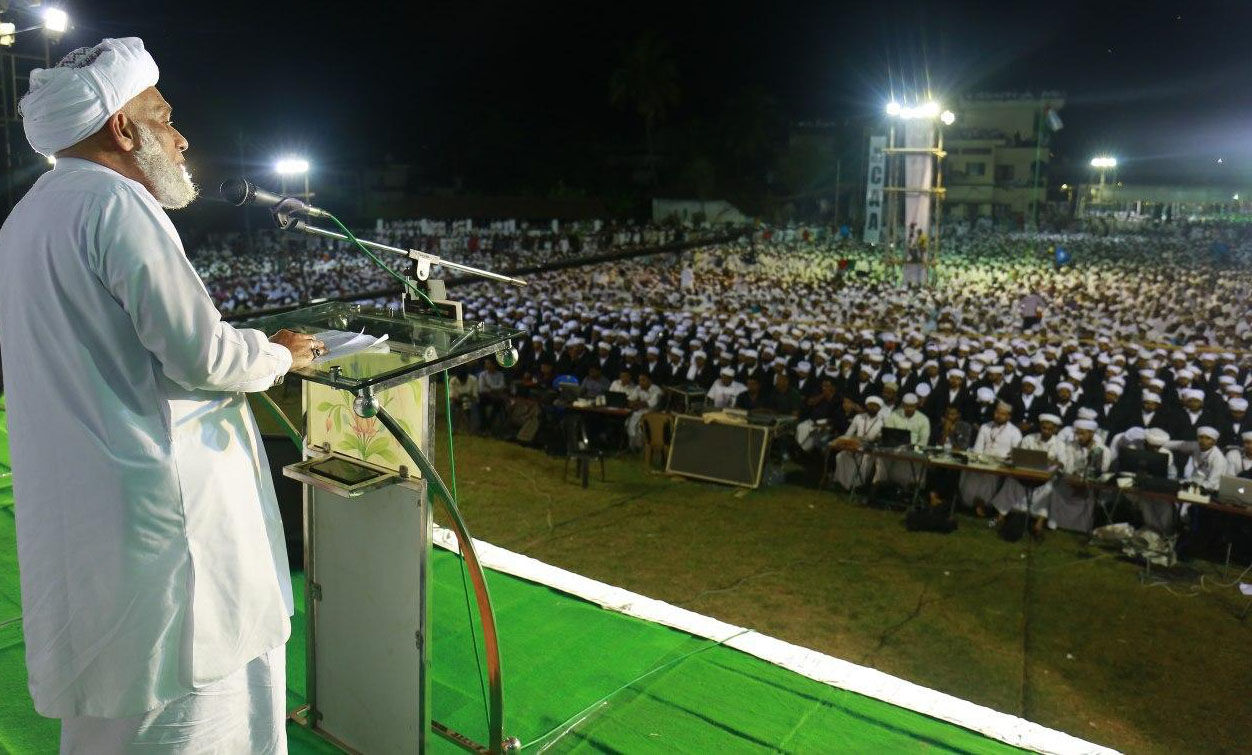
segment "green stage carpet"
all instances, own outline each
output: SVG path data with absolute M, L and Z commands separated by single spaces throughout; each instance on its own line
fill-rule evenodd
M 569 733 L 559 736 L 548 752 L 713 753 L 776 751 L 807 753 L 854 752 L 1007 752 L 1014 748 L 968 730 L 867 697 L 832 688 L 733 649 L 671 629 L 609 611 L 582 600 L 508 575 L 491 572 L 488 576 L 500 628 L 505 686 L 506 734 L 517 736 L 534 753 L 553 731 Z M 0 560 L 0 753 L 56 753 L 60 724 L 35 714 L 26 687 L 7 438 L 0 441 Z M 433 711 L 435 719 L 485 742 L 486 724 L 458 557 L 438 549 L 434 556 L 433 623 Z M 296 616 L 288 649 L 288 698 L 292 707 L 300 702 L 305 670 L 301 615 Z M 309 733 L 289 724 L 292 753 L 336 752 Z M 461 752 L 458 748 L 432 735 L 433 752 Z

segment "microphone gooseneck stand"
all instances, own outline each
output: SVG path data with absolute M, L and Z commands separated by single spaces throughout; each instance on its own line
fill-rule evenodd
M 355 396 L 353 411 L 360 418 L 375 418 L 389 431 L 418 466 L 428 485 L 428 499 L 439 501 L 447 514 L 470 577 L 479 614 L 489 688 L 488 721 L 488 743 L 484 745 L 436 721 L 430 721 L 433 732 L 468 751 L 479 753 L 502 753 L 520 750 L 520 740 L 504 736 L 502 677 L 497 629 L 484 571 L 454 496 L 420 447 L 388 412 L 381 407 L 370 386 L 356 389 L 348 388 Z M 278 197 L 271 207 L 274 219 L 280 229 L 344 242 L 368 249 L 402 256 L 412 262 L 413 274 L 419 281 L 427 281 L 432 267 L 436 265 L 486 279 L 521 287 L 527 285 L 523 280 L 447 260 L 421 250 L 405 249 L 354 238 L 350 235 L 312 226 L 295 215 L 299 214 L 330 218 L 343 229 L 342 224 L 326 211 L 313 208 L 294 198 Z M 261 392 L 261 399 L 303 451 L 303 443 L 298 431 L 273 400 Z M 496 353 L 496 359 L 507 366 L 516 358 L 514 349 L 506 348 Z M 454 346 L 473 336 L 483 326 L 479 323 L 471 327 Z M 395 277 L 399 275 L 366 251 L 369 259 Z M 405 281 L 406 286 L 425 298 L 411 278 Z M 269 193 L 251 187 L 254 192 L 273 199 Z M 437 316 L 449 317 L 444 312 L 436 311 Z

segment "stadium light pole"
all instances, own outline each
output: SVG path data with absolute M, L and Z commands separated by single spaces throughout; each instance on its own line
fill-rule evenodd
M 283 192 L 285 195 L 287 176 L 302 175 L 304 183 L 304 191 L 301 197 L 306 202 L 311 201 L 309 189 L 309 175 L 310 165 L 307 159 L 296 157 L 284 157 L 275 162 L 275 171 L 280 177 Z
M 280 176 L 281 190 L 282 195 L 287 195 L 287 180 L 289 176 L 302 176 L 304 192 L 300 195 L 303 201 L 311 203 L 311 193 L 309 187 L 310 162 L 303 157 L 289 156 L 278 159 L 275 163 L 274 170 Z M 301 292 L 300 296 L 302 300 L 308 298 L 307 253 L 301 256 L 300 272 Z M 283 247 L 290 263 L 290 248 L 288 244 L 288 234 L 283 234 Z M 306 238 L 306 249 L 311 242 Z
M 911 193 L 925 192 L 929 204 L 931 228 L 917 229 L 920 233 L 928 233 L 928 245 L 922 260 L 923 274 L 934 280 L 939 252 L 942 206 L 945 193 L 942 177 L 942 162 L 946 154 L 943 148 L 943 128 L 954 123 L 957 116 L 934 99 L 924 99 L 913 105 L 903 105 L 894 99 L 886 104 L 885 113 L 892 122 L 889 132 L 888 148 L 884 151 L 887 157 L 911 157 L 926 156 L 934 160 L 934 173 L 930 186 L 910 188 L 902 184 L 908 181 L 903 165 L 888 164 L 887 176 L 900 175 L 902 182 L 899 186 L 889 179 L 883 191 L 889 194 L 899 193 L 906 197 Z M 888 243 L 884 246 L 889 259 L 893 259 L 898 222 L 896 198 L 892 195 L 888 207 L 886 227 L 888 234 Z M 925 147 L 909 143 L 917 138 L 916 130 L 908 127 L 909 122 L 928 122 L 932 128 L 927 132 Z M 897 147 L 895 120 L 905 122 L 905 147 Z M 906 245 L 905 254 L 907 258 L 909 251 Z
M 1103 204 L 1106 181 L 1106 171 L 1117 167 L 1118 163 L 1117 159 L 1111 156 L 1104 155 L 1093 157 L 1090 161 L 1090 165 L 1098 171 L 1099 181 L 1097 193 L 1099 201 Z

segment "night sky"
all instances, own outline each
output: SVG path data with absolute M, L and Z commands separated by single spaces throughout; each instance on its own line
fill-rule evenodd
M 890 92 L 905 93 L 930 81 L 935 92 L 1060 89 L 1069 94 L 1057 151 L 1078 162 L 1101 150 L 1122 158 L 1124 180 L 1240 180 L 1252 166 L 1249 138 L 1252 3 L 983 2 L 877 3 L 459 3 L 175 2 L 65 0 L 74 25 L 58 52 L 109 36 L 141 35 L 163 69 L 160 87 L 175 106 L 175 122 L 191 140 L 193 165 L 213 175 L 237 170 L 241 135 L 245 162 L 259 163 L 285 150 L 304 152 L 322 169 L 380 162 L 387 156 L 414 164 L 435 184 L 464 176 L 484 190 L 524 186 L 531 175 L 542 172 L 541 184 L 602 153 L 602 145 L 629 143 L 640 134 L 639 121 L 609 104 L 608 78 L 630 40 L 652 30 L 669 42 L 677 65 L 682 98 L 669 124 L 709 122 L 745 88 L 768 92 L 787 120 L 836 119 L 878 113 Z

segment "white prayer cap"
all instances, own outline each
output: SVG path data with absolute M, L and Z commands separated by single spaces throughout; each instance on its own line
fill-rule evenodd
M 906 393 L 902 399 L 903 404 L 908 405 L 916 405 L 919 400 L 917 395 L 913 393 Z
M 1088 407 L 1080 407 L 1077 412 L 1078 418 L 1095 420 L 1098 416 L 1098 414 L 1095 409 Z
M 1248 441 L 1252 440 L 1252 431 L 1248 431 L 1241 434 L 1241 439 L 1244 441 Z
M 1243 398 L 1235 398 L 1230 400 L 1228 406 L 1233 411 L 1246 411 L 1248 407 L 1248 401 Z
M 692 355 L 693 360 L 698 358 L 707 359 L 707 353 L 702 350 L 696 350 Z
M 795 368 L 797 372 L 804 373 L 809 373 L 811 370 L 811 364 L 807 361 L 801 361 L 797 363 Z
M 915 387 L 916 395 L 920 398 L 925 398 L 930 395 L 932 391 L 930 385 L 927 383 L 923 382 L 918 384 L 916 388 Z
M 1075 390 L 1073 384 L 1067 381 L 1062 381 L 1057 384 L 1056 389 L 1061 391 L 1062 389 L 1070 391 L 1071 393 Z
M 597 344 L 597 349 L 611 350 L 611 346 L 608 342 L 604 341 L 599 341 Z
M 659 349 L 655 346 L 650 346 L 646 348 L 646 353 L 650 355 L 659 355 Z
M 1058 415 L 1050 413 L 1042 413 L 1038 416 L 1039 422 L 1048 422 L 1058 426 L 1061 425 L 1062 421 Z
M 1161 403 L 1161 397 L 1157 393 L 1146 391 L 1142 395 L 1142 402 L 1148 402 Z
M 991 388 L 983 386 L 977 390 L 976 397 L 978 402 L 990 404 L 995 400 L 995 393 Z
M 1169 441 L 1170 437 L 1169 433 L 1165 430 L 1161 428 L 1149 428 L 1145 434 L 1145 441 L 1154 446 L 1160 446 Z
M 1133 427 L 1126 430 L 1123 435 L 1123 440 L 1130 442 L 1135 442 L 1143 440 L 1147 435 L 1143 427 Z
M 1182 392 L 1182 400 L 1189 400 L 1193 399 L 1197 400 L 1204 400 L 1205 396 L 1205 392 L 1198 389 L 1189 389 Z
M 22 98 L 19 107 L 27 140 L 36 151 L 48 157 L 99 131 L 107 119 L 137 95 L 157 83 L 159 73 L 155 62 L 137 36 L 119 39 L 104 39 L 94 47 L 77 49 L 66 55 L 56 67 L 31 71 L 29 92 Z
M 723 377 L 734 377 L 735 373 L 734 369 L 730 367 L 725 367 L 720 370 L 720 375 Z
M 1104 391 L 1107 393 L 1112 393 L 1119 396 L 1123 394 L 1123 387 L 1117 383 L 1113 382 L 1109 382 L 1104 385 Z
M 1079 419 L 1072 424 L 1075 429 L 1086 430 L 1094 432 L 1098 429 L 1098 425 L 1094 420 L 1088 419 Z
M 669 349 L 669 353 L 674 356 L 682 357 L 684 355 L 684 351 L 679 347 L 675 346 Z
M 946 374 L 948 378 L 954 377 L 964 378 L 964 373 L 961 369 L 953 368 L 948 370 Z
M 1220 433 L 1214 428 L 1210 426 L 1203 426 L 1198 428 L 1196 432 L 1198 437 L 1208 437 L 1216 441 L 1220 437 Z
M 877 396 L 870 396 L 865 399 L 865 404 L 876 403 L 881 408 L 884 404 L 883 399 Z

